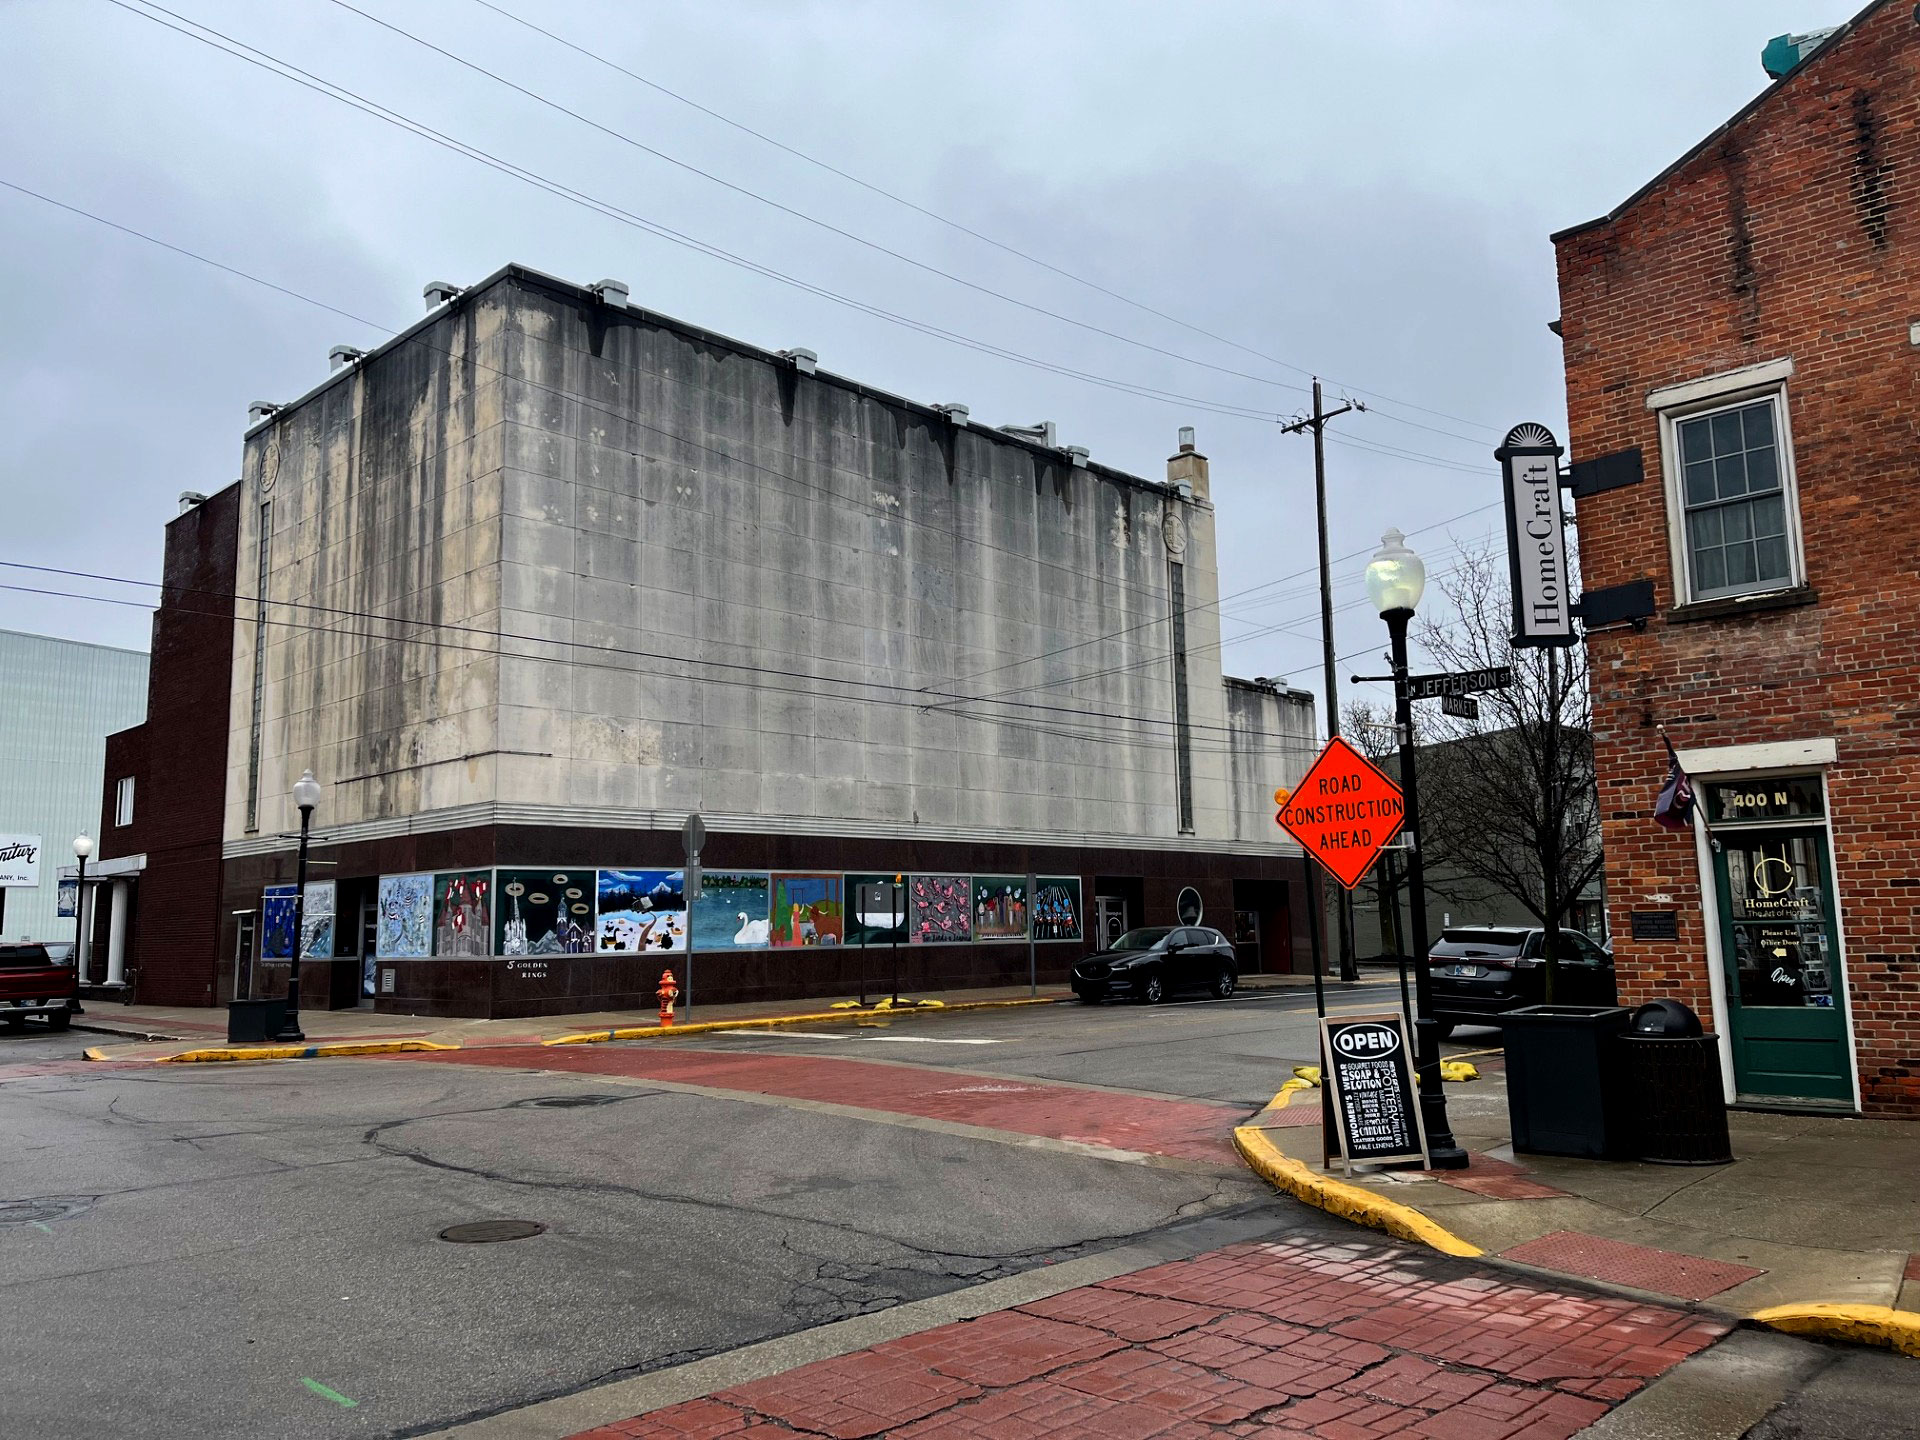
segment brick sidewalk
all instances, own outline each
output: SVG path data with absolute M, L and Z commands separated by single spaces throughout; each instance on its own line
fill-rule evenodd
M 767 1439 L 800 1433 L 855 1440 L 878 1435 L 927 1440 L 1026 1440 L 1072 1436 L 1177 1440 L 1220 1435 L 1364 1440 L 1397 1435 L 1434 1440 L 1564 1440 L 1727 1331 L 1728 1323 L 1669 1308 L 1564 1292 L 1487 1274 L 1466 1263 L 1387 1244 L 1272 1242 L 1242 1245 L 1139 1271 L 1020 1307 L 941 1327 L 589 1431 L 578 1440 Z

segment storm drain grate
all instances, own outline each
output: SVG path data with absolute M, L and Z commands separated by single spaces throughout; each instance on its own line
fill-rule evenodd
M 499 1219 L 456 1224 L 439 1232 L 439 1239 L 455 1243 L 494 1243 L 515 1240 L 540 1235 L 547 1228 L 544 1224 L 522 1219 Z

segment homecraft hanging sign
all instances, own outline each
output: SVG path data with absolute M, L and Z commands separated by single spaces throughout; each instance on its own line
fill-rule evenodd
M 1494 456 L 1502 465 L 1513 613 L 1512 643 L 1517 647 L 1563 647 L 1575 644 L 1572 586 L 1565 533 L 1558 460 L 1563 451 L 1549 430 L 1533 422 L 1512 428 Z
M 0 888 L 36 888 L 39 883 L 39 867 L 42 839 L 40 835 L 0 834 Z

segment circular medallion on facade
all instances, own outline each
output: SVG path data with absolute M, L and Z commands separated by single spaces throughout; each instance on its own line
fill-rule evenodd
M 1203 902 L 1197 890 L 1191 887 L 1181 889 L 1176 902 L 1176 912 L 1181 922 L 1186 925 L 1198 925 L 1204 917 Z
M 1177 556 L 1183 553 L 1187 546 L 1187 533 L 1185 523 L 1177 511 L 1169 509 L 1163 518 L 1163 535 L 1165 546 L 1169 553 Z

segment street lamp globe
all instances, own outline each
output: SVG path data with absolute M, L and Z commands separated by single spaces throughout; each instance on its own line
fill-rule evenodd
M 309 813 L 317 807 L 321 797 L 321 787 L 310 768 L 307 768 L 294 786 L 292 792 L 295 805 L 302 813 Z
M 93 843 L 87 835 L 83 834 L 76 837 L 72 843 L 72 850 L 77 859 L 84 860 L 92 854 L 93 848 Z
M 1390 527 L 1383 535 L 1381 548 L 1374 555 L 1365 572 L 1365 581 L 1368 595 L 1382 616 L 1398 611 L 1414 612 L 1423 594 L 1426 574 L 1424 563 L 1406 543 L 1403 533 Z

